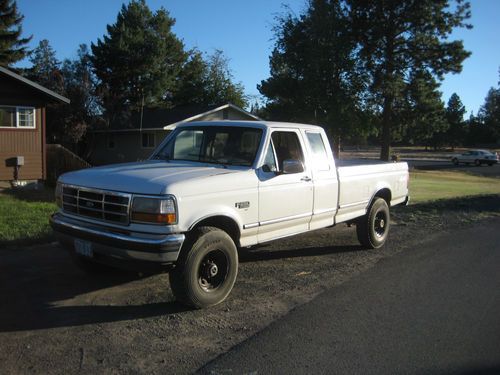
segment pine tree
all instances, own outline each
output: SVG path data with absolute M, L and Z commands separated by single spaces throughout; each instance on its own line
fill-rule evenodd
M 453 151 L 456 146 L 463 144 L 466 132 L 464 117 L 466 110 L 459 97 L 456 93 L 453 93 L 450 98 L 447 105 L 446 112 L 446 119 L 449 125 L 449 128 L 446 135 L 449 143 Z
M 339 141 L 342 137 L 363 132 L 361 126 L 368 123 L 361 119 L 361 108 L 364 104 L 362 100 L 364 73 L 360 69 L 354 54 L 356 46 L 344 1 L 339 0 L 312 0 L 306 12 L 299 17 L 288 14 L 279 18 L 275 31 L 277 40 L 270 58 L 270 78 L 261 82 L 257 89 L 268 99 L 265 111 L 271 119 L 314 123 L 324 125 L 330 136 L 334 138 L 335 151 L 338 152 Z
M 48 40 L 45 39 L 40 41 L 38 46 L 30 53 L 29 58 L 32 65 L 27 71 L 28 78 L 38 83 L 47 88 L 62 94 L 64 90 L 64 83 L 60 68 L 61 63 L 56 59 L 56 53 L 50 44 Z
M 139 110 L 143 105 L 150 106 L 168 105 L 175 87 L 178 74 L 186 58 L 182 42 L 173 34 L 172 29 L 175 21 L 164 8 L 160 8 L 157 12 L 153 13 L 146 4 L 144 0 L 133 0 L 127 5 L 123 5 L 115 23 L 107 26 L 107 35 L 90 46 L 93 54 L 92 61 L 97 76 L 100 81 L 99 90 L 106 116 L 110 124 L 123 127 L 131 110 Z
M 371 95 L 382 108 L 382 140 L 381 159 L 389 160 L 393 128 L 397 126 L 396 106 L 405 93 L 409 78 L 414 71 L 424 70 L 440 80 L 448 72 L 457 73 L 461 71 L 462 62 L 471 54 L 464 49 L 462 41 L 447 41 L 453 31 L 457 27 L 472 27 L 464 23 L 470 16 L 470 5 L 467 1 L 457 0 L 451 6 L 447 0 L 374 1 L 370 0 L 346 0 L 351 10 L 352 28 L 357 34 L 359 46 L 359 56 L 371 78 L 369 87 Z
M 18 13 L 15 0 L 0 0 L 0 66 L 9 66 L 22 59 L 27 55 L 27 48 L 26 46 L 33 37 L 21 38 L 22 30 L 21 24 L 24 17 Z

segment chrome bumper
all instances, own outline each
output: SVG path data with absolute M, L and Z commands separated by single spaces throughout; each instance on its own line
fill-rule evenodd
M 148 234 L 144 237 L 139 234 L 122 234 L 112 230 L 113 228 L 102 227 L 68 218 L 56 213 L 50 219 L 50 224 L 55 233 L 58 240 L 67 247 L 74 249 L 74 239 L 82 239 L 91 242 L 93 251 L 96 257 L 103 256 L 131 260 L 137 260 L 164 263 L 171 263 L 176 261 L 185 238 L 185 234 L 170 234 L 164 235 Z

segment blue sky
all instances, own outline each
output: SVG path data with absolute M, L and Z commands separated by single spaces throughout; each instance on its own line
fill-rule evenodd
M 161 6 L 165 7 L 176 20 L 174 31 L 187 48 L 196 47 L 202 51 L 211 52 L 215 49 L 222 49 L 228 58 L 236 80 L 243 83 L 246 93 L 250 95 L 258 95 L 256 85 L 269 76 L 269 56 L 274 43 L 272 30 L 275 16 L 284 11 L 284 4 L 297 14 L 305 8 L 305 0 L 211 0 L 146 0 L 151 10 L 156 10 Z M 25 35 L 34 35 L 30 47 L 35 47 L 41 39 L 48 39 L 60 59 L 75 57 L 78 44 L 95 42 L 106 33 L 106 25 L 114 22 L 124 0 L 17 0 L 19 11 L 24 15 L 23 30 Z M 443 99 L 445 103 L 454 91 L 460 96 L 468 111 L 477 112 L 491 86 L 496 86 L 499 80 L 500 54 L 500 23 L 498 19 L 500 12 L 500 0 L 472 0 L 472 17 L 470 21 L 475 27 L 471 30 L 460 30 L 454 33 L 453 38 L 464 40 L 465 47 L 472 52 L 472 56 L 465 61 L 462 73 L 458 75 L 448 75 L 442 84 Z M 30 65 L 25 62 L 19 65 L 24 66 Z

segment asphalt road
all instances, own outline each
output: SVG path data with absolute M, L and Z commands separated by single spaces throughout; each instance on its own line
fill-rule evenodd
M 410 168 L 414 168 L 422 170 L 436 170 L 453 171 L 457 171 L 464 172 L 480 176 L 491 177 L 500 177 L 500 164 L 498 164 L 491 166 L 484 165 L 478 166 L 461 164 L 457 166 L 453 165 L 450 161 L 442 161 L 420 160 L 407 160 Z
M 298 373 L 359 374 L 500 374 L 500 233 L 500 217 L 484 224 L 434 235 L 417 247 L 382 260 L 376 266 L 345 283 L 325 292 L 309 303 L 297 308 L 259 333 L 202 368 L 200 373 L 219 374 L 234 373 L 257 374 L 273 373 L 294 374 Z

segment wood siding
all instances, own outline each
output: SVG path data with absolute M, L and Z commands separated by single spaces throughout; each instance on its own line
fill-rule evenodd
M 27 86 L 9 77 L 0 76 L 0 105 L 15 106 L 22 106 L 35 107 L 35 129 L 7 128 L 0 128 L 0 181 L 6 181 L 13 180 L 14 172 L 14 168 L 8 165 L 8 159 L 18 156 L 24 156 L 24 166 L 20 167 L 18 179 L 23 180 L 36 180 L 44 178 L 44 156 L 43 152 L 44 144 L 43 132 L 44 121 L 43 117 L 46 98 Z
M 36 129 L 29 129 L 11 128 L 13 129 L 0 128 L 0 181 L 13 180 L 14 172 L 14 167 L 10 166 L 8 160 L 17 156 L 24 156 L 24 166 L 20 167 L 18 179 L 23 180 L 34 180 L 43 179 L 44 169 L 43 161 L 42 122 L 42 109 L 39 107 L 35 109 L 35 117 Z M 0 97 L 0 105 L 4 103 Z

